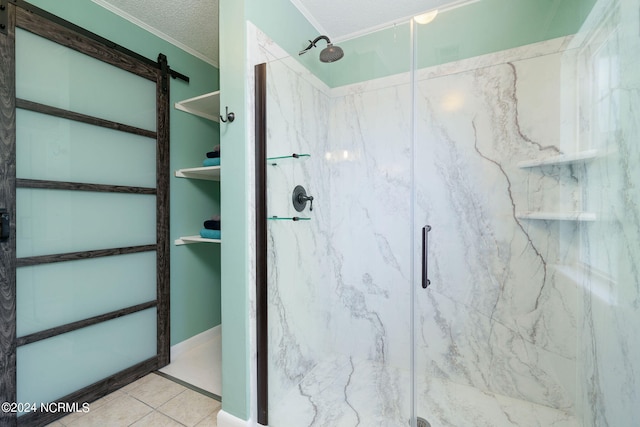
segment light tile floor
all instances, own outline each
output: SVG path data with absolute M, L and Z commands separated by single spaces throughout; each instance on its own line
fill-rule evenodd
M 221 397 L 222 392 L 221 375 L 221 333 L 213 333 L 206 340 L 193 347 L 188 348 L 187 350 L 175 356 L 172 353 L 171 363 L 160 370 L 160 372 L 165 373 L 171 376 Z
M 90 404 L 90 411 L 86 413 L 73 413 L 47 426 L 52 427 L 128 427 L 217 427 L 217 415 L 221 407 L 220 402 L 159 375 L 152 373 Z

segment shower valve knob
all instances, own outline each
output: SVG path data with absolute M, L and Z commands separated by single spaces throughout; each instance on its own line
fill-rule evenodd
M 303 186 L 298 185 L 294 188 L 292 196 L 292 201 L 295 211 L 302 212 L 305 208 L 308 201 L 310 204 L 310 211 L 314 210 L 313 209 L 313 203 L 314 197 L 307 195 L 306 191 Z

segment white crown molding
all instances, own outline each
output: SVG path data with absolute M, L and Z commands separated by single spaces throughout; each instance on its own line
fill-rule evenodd
M 356 38 L 398 25 L 402 25 L 407 23 L 415 16 L 437 10 L 440 14 L 446 12 L 481 1 L 479 0 L 456 0 L 439 7 L 435 7 L 416 14 L 406 16 L 383 23 L 335 38 L 334 42 L 336 43 Z
M 209 64 L 219 69 L 218 61 L 203 54 L 195 50 L 153 27 L 115 6 L 104 0 L 91 0 L 91 1 L 139 27 L 140 27 L 171 44 Z

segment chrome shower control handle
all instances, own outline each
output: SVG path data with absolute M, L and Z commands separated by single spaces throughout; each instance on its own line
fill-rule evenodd
M 310 211 L 314 210 L 313 209 L 313 203 L 314 197 L 312 196 L 307 196 L 300 194 L 298 197 L 300 203 L 310 202 Z

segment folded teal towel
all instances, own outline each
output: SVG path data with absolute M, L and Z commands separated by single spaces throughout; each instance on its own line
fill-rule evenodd
M 220 239 L 221 237 L 221 231 L 219 230 L 212 230 L 204 228 L 200 230 L 200 236 L 204 238 L 213 239 Z
M 203 166 L 207 167 L 208 166 L 219 166 L 220 164 L 220 158 L 206 158 L 203 162 Z

